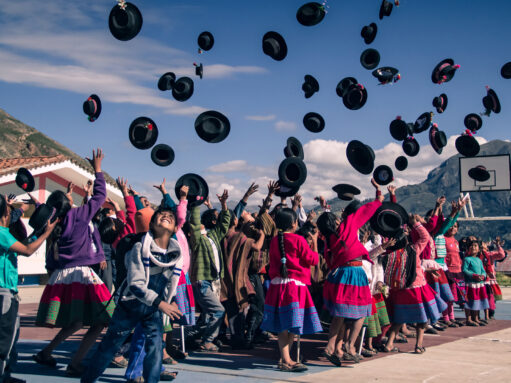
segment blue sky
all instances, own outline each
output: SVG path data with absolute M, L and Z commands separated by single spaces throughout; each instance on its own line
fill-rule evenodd
M 88 155 L 93 147 L 102 147 L 106 153 L 104 169 L 114 176 L 125 176 L 139 190 L 156 198 L 157 194 L 151 187 L 166 176 L 169 190 L 179 176 L 188 172 L 198 172 L 207 179 L 212 193 L 228 187 L 234 200 L 240 197 L 251 181 L 256 180 L 265 192 L 267 180 L 276 178 L 287 137 L 296 136 L 304 145 L 309 177 L 301 190 L 308 205 L 318 193 L 333 197 L 331 186 L 341 182 L 353 183 L 369 193 L 369 176 L 360 175 L 348 165 L 345 154 L 346 143 L 357 138 L 376 150 L 376 164 L 392 165 L 402 149 L 389 134 L 388 125 L 398 114 L 411 123 L 423 112 L 433 110 L 432 98 L 444 92 L 450 97 L 447 110 L 433 119 L 451 140 L 440 157 L 431 150 L 426 132 L 417 137 L 421 145 L 419 156 L 409 159 L 409 170 L 395 173 L 397 185 L 423 181 L 430 170 L 455 153 L 454 138 L 464 130 L 463 119 L 466 114 L 483 112 L 481 100 L 486 93 L 484 86 L 490 85 L 499 95 L 503 109 L 500 114 L 482 118 L 481 140 L 508 139 L 510 87 L 511 82 L 500 77 L 500 66 L 511 60 L 508 23 L 511 5 L 508 1 L 401 1 L 390 17 L 378 20 L 379 1 L 328 1 L 328 13 L 320 25 L 303 27 L 296 20 L 296 11 L 305 1 L 285 0 L 233 1 L 135 1 L 144 18 L 142 30 L 136 38 L 127 42 L 115 41 L 108 29 L 108 14 L 116 2 L 99 0 L 88 2 L 20 0 L 0 3 L 0 107 L 18 119 L 34 127 L 83 156 Z M 150 150 L 142 151 L 130 146 L 127 127 L 138 116 L 148 116 L 156 122 L 160 133 L 158 143 L 167 143 L 175 149 L 176 159 L 170 167 L 162 168 L 151 163 Z M 231 120 L 231 133 L 222 143 L 214 144 L 205 143 L 195 134 L 194 123 L 197 114 L 210 109 L 219 110 Z M 380 51 L 382 65 L 398 67 L 403 79 L 394 85 L 378 86 L 377 80 L 359 64 L 360 53 L 368 47 Z M 347 76 L 354 76 L 368 89 L 368 102 L 357 112 L 346 109 L 335 93 L 336 82 Z M 168 71 L 193 77 L 196 93 L 185 103 L 174 101 L 169 92 L 160 92 L 156 86 L 159 76 Z M 278 63 L 262 53 L 261 37 L 270 29 L 282 33 L 290 50 L 286 59 Z M 433 66 L 448 56 L 461 66 L 451 82 L 441 85 L 433 84 L 430 79 Z M 93 92 L 102 98 L 103 111 L 97 122 L 89 123 L 82 111 L 82 103 Z M 312 111 L 322 114 L 326 122 L 326 129 L 318 134 L 308 132 L 302 125 L 303 115 Z M 321 90 L 310 99 L 304 99 L 301 87 L 305 73 L 318 78 Z M 197 35 L 206 29 L 216 36 L 213 50 L 197 54 Z M 360 38 L 360 28 L 372 22 L 378 23 L 378 35 L 370 47 Z M 193 61 L 204 63 L 204 79 L 195 78 Z

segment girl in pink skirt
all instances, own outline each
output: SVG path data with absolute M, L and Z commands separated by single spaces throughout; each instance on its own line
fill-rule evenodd
M 290 352 L 294 339 L 295 334 L 309 334 L 322 331 L 318 315 L 308 288 L 311 283 L 310 268 L 318 263 L 319 257 L 317 250 L 317 233 L 311 234 L 313 249 L 309 248 L 306 238 L 294 233 L 298 226 L 297 215 L 291 208 L 281 208 L 275 218 L 275 224 L 279 231 L 277 236 L 272 239 L 269 250 L 270 258 L 269 276 L 271 283 L 266 296 L 263 322 L 261 328 L 267 331 L 278 333 L 278 342 L 281 359 L 279 369 L 283 371 L 300 372 L 308 370 L 304 365 L 291 359 Z
M 486 276 L 487 276 L 483 263 L 478 256 L 480 251 L 480 246 L 478 240 L 474 240 L 468 244 L 468 248 L 463 263 L 463 272 L 465 277 L 467 296 L 467 301 L 465 305 L 467 312 L 467 326 L 473 326 L 486 325 L 479 321 L 478 314 L 479 310 L 487 310 L 489 307 L 488 297 L 485 285 Z
M 492 251 L 489 251 L 485 243 L 482 244 L 482 250 L 479 255 L 487 275 L 485 282 L 486 288 L 488 295 L 489 309 L 485 311 L 485 321 L 492 319 L 496 308 L 496 301 L 502 300 L 502 293 L 500 287 L 497 282 L 494 265 L 495 261 L 498 261 L 504 259 L 506 255 L 500 244 L 500 239 L 498 236 L 495 241 L 496 250 Z

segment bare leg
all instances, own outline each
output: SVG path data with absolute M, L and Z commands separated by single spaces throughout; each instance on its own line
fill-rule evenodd
M 90 349 L 95 343 L 98 337 L 105 326 L 104 324 L 97 324 L 92 326 L 91 326 L 87 332 L 84 336 L 80 344 L 79 348 L 73 357 L 70 364 L 74 367 L 79 368 L 82 360 L 86 355 Z
M 388 339 L 387 343 L 385 347 L 386 348 L 391 351 L 394 347 L 394 341 L 397 334 L 401 326 L 401 324 L 391 324 L 391 326 L 388 332 Z
M 326 345 L 325 350 L 328 354 L 332 354 L 337 351 L 338 355 L 342 355 L 342 341 L 344 333 L 344 323 L 343 318 L 339 317 L 333 317 L 330 327 L 329 331 L 327 347 Z
M 417 324 L 416 329 L 417 332 L 416 337 L 417 335 L 416 343 L 416 347 L 423 347 L 423 341 L 426 325 L 427 327 L 427 323 L 419 323 L 421 324 Z
M 278 334 L 278 341 L 279 349 L 281 356 L 282 362 L 292 366 L 294 363 L 290 357 L 289 348 L 289 334 L 287 330 L 284 331 Z
M 359 318 L 351 323 L 350 328 L 350 332 L 348 340 L 346 346 L 346 350 L 353 355 L 357 354 L 357 352 L 355 344 L 363 324 L 365 318 Z
M 61 329 L 49 344 L 39 352 L 44 358 L 49 358 L 54 349 L 60 345 L 63 342 L 70 336 L 82 328 L 82 322 L 75 322 L 69 326 Z
M 173 333 L 164 333 L 163 335 L 163 339 L 165 346 L 163 349 L 163 359 L 171 358 L 170 357 L 166 350 L 167 349 L 167 345 L 170 345 L 170 340 L 172 339 L 171 334 Z

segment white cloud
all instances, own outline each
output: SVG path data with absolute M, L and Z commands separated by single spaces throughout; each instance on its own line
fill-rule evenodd
M 276 115 L 272 114 L 268 115 L 257 115 L 245 116 L 245 119 L 255 121 L 269 121 L 274 120 L 276 119 Z
M 281 121 L 277 121 L 274 126 L 277 131 L 288 131 L 295 130 L 297 127 L 295 123 L 293 122 L 285 121 L 279 120 Z

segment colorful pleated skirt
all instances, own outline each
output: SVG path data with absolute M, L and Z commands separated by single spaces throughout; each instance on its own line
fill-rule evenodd
M 386 326 L 390 324 L 390 321 L 387 310 L 383 294 L 382 293 L 378 293 L 373 295 L 373 297 L 380 325 L 382 327 Z
M 466 292 L 464 276 L 462 272 L 456 273 L 451 272 L 447 272 L 446 274 L 448 278 L 450 288 L 455 302 L 459 304 L 464 304 L 466 301 Z
M 447 304 L 442 300 L 428 284 L 422 285 L 424 286 L 402 289 L 391 289 L 389 299 L 391 303 L 391 322 L 396 324 L 403 323 L 424 323 L 430 321 L 434 324 L 442 315 L 441 313 L 447 308 Z
M 492 292 L 494 296 L 495 301 L 503 300 L 502 299 L 502 292 L 500 287 L 496 280 L 489 280 L 488 283 Z
M 445 272 L 441 269 L 435 270 L 435 271 L 439 276 L 437 277 L 432 274 L 432 272 L 426 272 L 425 274 L 427 282 L 443 301 L 447 303 L 456 301 L 455 300 Z
M 334 316 L 350 319 L 357 319 L 367 317 L 371 315 L 372 307 L 372 298 L 367 277 L 362 267 L 356 266 L 341 266 L 332 271 L 325 282 L 323 291 L 325 308 Z
M 263 330 L 275 333 L 279 333 L 286 330 L 292 333 L 300 335 L 321 332 L 322 330 L 318 315 L 308 288 L 304 283 L 291 279 L 273 278 L 271 282 L 265 298 L 264 316 L 261 326 Z
M 164 314 L 163 319 L 164 332 L 171 332 L 173 323 L 176 323 L 183 326 L 191 326 L 195 325 L 195 304 L 192 285 L 188 275 L 183 272 L 181 272 L 180 278 L 177 286 L 175 300 L 178 307 L 182 314 L 182 316 L 177 322 L 172 322 L 168 316 Z
M 101 323 L 106 324 L 112 316 L 115 306 L 108 289 L 96 273 L 89 266 L 76 266 L 70 268 L 55 270 L 50 277 L 42 295 L 37 314 L 36 321 L 36 326 L 55 327 L 67 327 L 76 322 L 82 322 L 84 326 L 90 326 Z
M 484 282 L 466 282 L 467 297 L 467 301 L 465 307 L 467 309 L 475 311 L 489 309 L 489 303 L 487 290 Z

